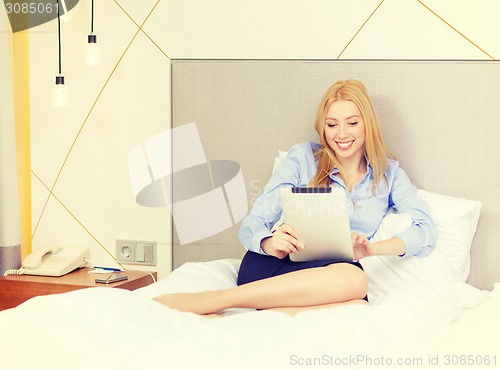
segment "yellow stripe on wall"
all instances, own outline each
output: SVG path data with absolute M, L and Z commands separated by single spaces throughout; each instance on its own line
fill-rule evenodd
M 30 253 L 32 248 L 31 227 L 31 162 L 30 158 L 31 154 L 30 145 L 30 87 L 29 42 L 29 31 L 22 31 L 12 34 L 12 50 L 14 97 L 14 111 L 16 131 L 16 138 L 17 150 L 19 195 L 21 240 L 21 253 L 23 258 Z

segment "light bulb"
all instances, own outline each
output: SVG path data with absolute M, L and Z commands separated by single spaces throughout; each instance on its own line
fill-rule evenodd
M 88 36 L 88 42 L 86 50 L 85 60 L 88 65 L 93 66 L 97 65 L 99 61 L 99 49 L 97 45 L 97 35 L 90 33 Z
M 58 75 L 56 78 L 56 84 L 52 87 L 51 92 L 51 100 L 54 106 L 61 108 L 67 106 L 69 102 L 69 89 L 64 83 L 64 76 Z

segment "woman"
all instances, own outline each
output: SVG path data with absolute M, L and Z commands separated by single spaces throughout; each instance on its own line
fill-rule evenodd
M 315 128 L 319 136 L 320 144 L 309 142 L 293 146 L 279 164 L 261 196 L 256 200 L 249 215 L 243 221 L 238 237 L 248 251 L 242 261 L 238 278 L 238 286 L 232 289 L 191 294 L 161 295 L 157 300 L 172 308 L 203 314 L 216 313 L 230 307 L 246 307 L 277 310 L 292 314 L 308 309 L 315 309 L 350 303 L 365 303 L 367 291 L 367 278 L 358 260 L 375 255 L 425 256 L 435 248 L 437 233 L 425 202 L 418 197 L 416 189 L 384 144 L 377 117 L 364 85 L 360 81 L 350 80 L 337 82 L 327 90 L 318 108 L 315 124 Z M 281 214 L 279 199 L 281 187 L 306 186 L 317 187 L 334 186 L 343 188 L 347 194 L 352 235 L 352 243 L 355 261 L 347 263 L 330 260 L 303 262 L 291 262 L 289 253 L 298 253 L 305 247 L 298 239 L 297 232 L 288 224 L 276 226 Z M 396 236 L 380 242 L 371 242 L 370 238 L 374 235 L 390 207 L 412 215 L 412 226 Z

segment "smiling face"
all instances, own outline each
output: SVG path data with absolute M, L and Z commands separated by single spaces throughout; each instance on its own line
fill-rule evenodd
M 365 137 L 366 137 L 364 120 L 357 106 L 353 102 L 346 100 L 337 100 L 332 103 L 327 113 L 325 120 L 325 129 L 324 133 L 327 143 L 334 152 L 337 158 L 342 165 L 349 163 L 355 165 L 361 163 L 365 152 Z

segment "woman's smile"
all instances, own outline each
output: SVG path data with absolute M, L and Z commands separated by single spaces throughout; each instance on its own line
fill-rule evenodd
M 351 148 L 355 140 L 350 140 L 352 141 L 345 141 L 339 142 L 341 141 L 336 141 L 337 144 L 340 150 L 347 150 Z

